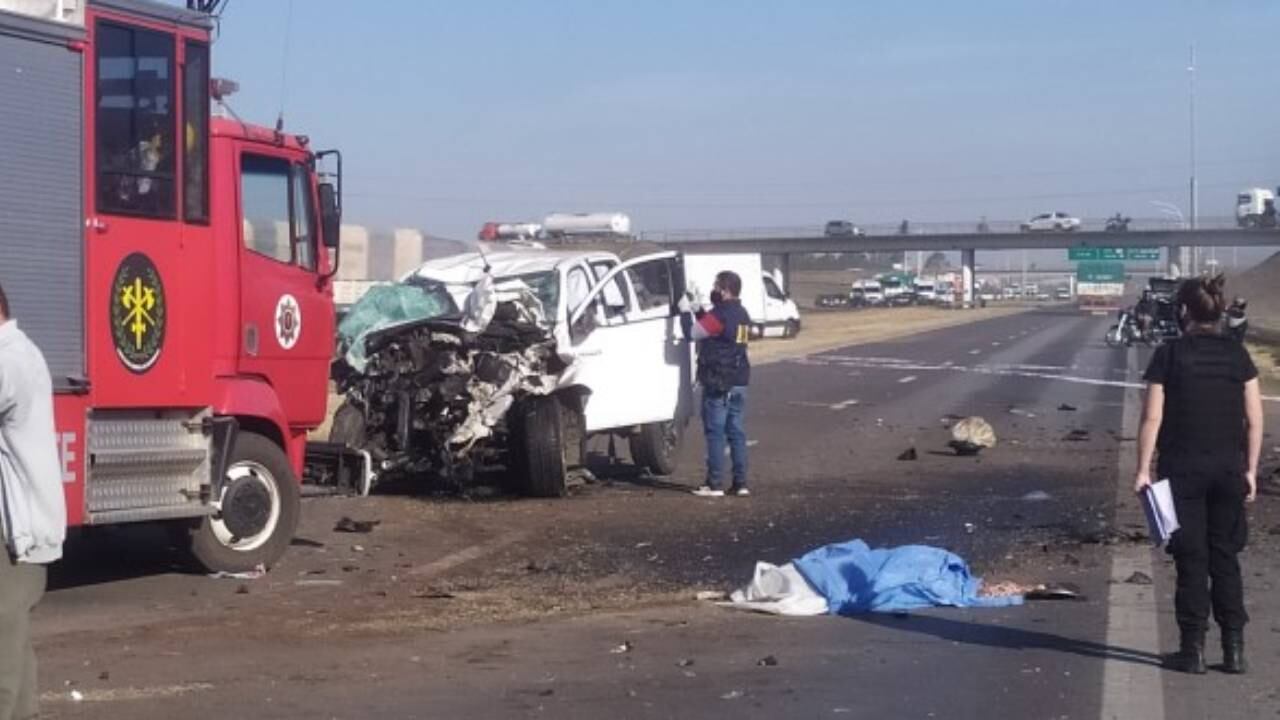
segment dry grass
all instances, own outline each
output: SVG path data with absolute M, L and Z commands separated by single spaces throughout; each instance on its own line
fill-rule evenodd
M 798 337 L 791 339 L 768 339 L 755 342 L 749 347 L 753 364 L 759 365 L 854 345 L 886 341 L 920 333 L 1014 314 L 1025 311 L 1026 307 L 1003 306 L 969 310 L 956 310 L 922 307 L 871 309 L 851 311 L 809 312 L 803 316 L 803 329 Z

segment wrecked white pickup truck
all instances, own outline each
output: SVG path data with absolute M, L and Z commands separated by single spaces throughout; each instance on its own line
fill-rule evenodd
M 673 473 L 683 430 L 692 408 L 691 347 L 683 338 L 675 303 L 685 287 L 678 254 L 668 251 L 623 261 L 612 252 L 505 249 L 429 261 L 397 285 L 374 289 L 354 306 L 339 328 L 339 356 L 333 375 L 345 400 L 334 416 L 330 441 L 368 452 L 379 475 L 422 475 L 463 485 L 477 469 L 500 466 L 521 490 L 535 496 L 563 496 L 572 475 L 585 471 L 587 438 L 600 433 L 626 437 L 634 462 L 655 475 Z

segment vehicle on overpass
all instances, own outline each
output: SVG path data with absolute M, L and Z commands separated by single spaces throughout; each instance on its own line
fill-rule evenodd
M 1252 228 L 1275 225 L 1275 193 L 1268 189 L 1260 188 L 1251 188 L 1240 192 L 1237 196 L 1235 212 L 1237 225 L 1242 228 Z
M 572 477 L 585 471 L 585 442 L 592 434 L 626 438 L 636 464 L 659 476 L 674 473 L 685 426 L 692 404 L 692 357 L 680 325 L 676 304 L 686 288 L 679 254 L 673 251 L 644 254 L 625 261 L 613 252 L 516 248 L 464 254 L 428 261 L 396 287 L 373 290 L 352 309 L 339 331 L 339 357 L 333 374 L 344 400 L 335 414 L 329 441 L 368 452 L 384 478 L 398 475 L 441 482 L 448 486 L 465 485 L 477 471 L 502 465 L 525 494 L 547 497 L 566 495 Z
M 1082 224 L 1080 219 L 1063 212 L 1052 212 L 1040 214 L 1021 224 L 1020 228 L 1022 232 L 1070 232 L 1078 230 Z
M 850 221 L 846 220 L 832 220 L 826 223 L 824 230 L 824 235 L 830 237 L 846 237 L 865 236 L 865 231 Z
M 289 546 L 298 522 L 307 432 L 324 422 L 333 338 L 332 264 L 339 238 L 341 163 L 335 152 L 314 152 L 305 136 L 213 116 L 211 90 L 221 103 L 234 84 L 209 78 L 215 19 L 207 13 L 149 0 L 95 0 L 73 3 L 0 0 L 0 53 L 9 69 L 0 121 L 0 219 L 0 264 L 15 315 L 46 357 L 54 383 L 54 405 L 69 524 L 80 527 L 163 520 L 202 566 L 213 571 L 245 571 L 275 563 Z M 327 177 L 317 169 L 332 157 L 338 173 Z

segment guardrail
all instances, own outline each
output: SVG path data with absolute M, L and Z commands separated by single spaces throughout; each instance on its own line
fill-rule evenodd
M 643 231 L 637 235 L 639 240 L 661 243 L 726 240 L 724 241 L 781 238 L 817 238 L 825 236 L 825 225 L 806 225 L 802 226 L 761 226 L 757 227 L 678 229 Z M 877 223 L 857 226 L 862 235 L 878 237 L 908 235 L 990 234 L 994 235 L 1023 233 L 1022 226 L 1026 221 L 989 220 L 964 223 L 958 222 L 912 222 L 908 220 L 904 233 L 902 223 Z M 1130 219 L 1128 231 L 1168 231 L 1189 230 L 1188 223 L 1168 217 Z M 1225 230 L 1238 228 L 1234 216 L 1198 218 L 1197 230 Z M 1079 230 L 1083 232 L 1105 232 L 1108 218 L 1083 218 Z

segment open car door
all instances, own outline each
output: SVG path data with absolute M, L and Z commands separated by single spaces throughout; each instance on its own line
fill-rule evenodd
M 682 426 L 692 407 L 691 360 L 690 347 L 681 330 L 677 304 L 684 289 L 683 269 L 677 252 L 664 252 L 634 258 L 614 268 L 600 279 L 585 300 L 570 312 L 568 330 L 575 363 L 562 377 L 562 385 L 578 385 L 590 390 L 585 402 L 585 430 L 590 432 L 660 423 L 675 423 Z

